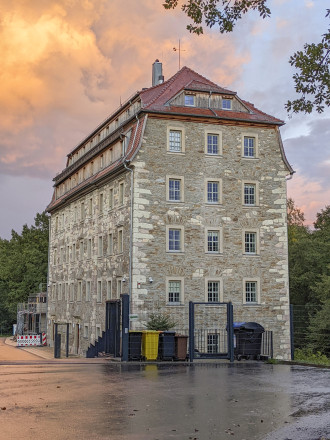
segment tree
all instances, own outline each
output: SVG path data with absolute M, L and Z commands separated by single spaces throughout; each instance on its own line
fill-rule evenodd
M 25 224 L 20 235 L 12 229 L 12 238 L 9 240 L 0 239 L 0 324 L 8 327 L 16 320 L 17 303 L 26 301 L 29 294 L 38 291 L 40 284 L 45 284 L 47 280 L 48 250 L 48 226 L 49 216 L 45 213 L 35 215 L 35 225 L 29 227 Z
M 330 107 L 330 73 L 329 69 L 330 53 L 330 29 L 328 29 L 319 43 L 305 44 L 303 51 L 298 51 L 290 57 L 289 63 L 298 70 L 293 76 L 296 92 L 301 96 L 293 101 L 288 100 L 285 106 L 288 113 L 311 113 L 314 109 L 319 113 L 323 112 L 325 107 Z M 270 16 L 271 12 L 267 5 L 267 0 L 236 0 L 233 2 L 230 0 L 189 0 L 181 5 L 181 9 L 193 22 L 186 27 L 190 32 L 199 35 L 204 33 L 203 22 L 208 28 L 218 25 L 220 33 L 232 32 L 236 24 L 242 17 L 245 14 L 252 10 L 258 11 L 261 17 L 265 18 Z M 165 9 L 175 9 L 178 5 L 178 0 L 164 0 L 163 5 Z M 328 9 L 326 13 L 326 17 L 330 17 L 330 10 Z
M 321 213 L 317 213 L 317 218 L 314 224 L 315 229 L 320 231 L 324 231 L 328 230 L 330 234 L 330 205 L 329 205 L 324 208 L 326 209 L 321 209 Z
M 181 8 L 193 22 L 186 27 L 189 31 L 198 35 L 203 33 L 203 29 L 202 22 L 205 21 L 206 26 L 211 28 L 215 25 L 218 25 L 220 33 L 232 32 L 237 21 L 242 18 L 242 16 L 251 10 L 257 10 L 262 18 L 270 16 L 270 9 L 266 6 L 267 0 L 237 0 L 232 4 L 231 0 L 189 0 L 188 2 L 183 4 Z M 175 9 L 178 5 L 178 0 L 165 0 L 163 5 L 165 9 Z
M 303 51 L 297 51 L 294 55 L 290 57 L 289 63 L 296 68 L 298 72 L 293 75 L 296 92 L 302 96 L 292 101 L 289 100 L 285 106 L 288 112 L 298 113 L 301 112 L 310 113 L 315 109 L 319 114 L 324 111 L 325 106 L 330 107 L 330 72 L 329 68 L 330 56 L 330 28 L 324 35 L 320 43 L 305 44 Z M 325 17 L 330 17 L 330 9 L 328 9 Z

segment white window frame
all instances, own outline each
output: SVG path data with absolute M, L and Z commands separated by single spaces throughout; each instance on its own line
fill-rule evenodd
M 243 304 L 246 305 L 252 306 L 255 305 L 260 305 L 261 301 L 260 281 L 260 278 L 258 277 L 249 277 L 247 278 L 243 278 Z M 246 301 L 246 283 L 256 283 L 256 300 L 257 301 L 253 302 Z
M 171 175 L 167 175 L 166 178 L 166 200 L 167 202 L 176 203 L 180 203 L 184 202 L 184 178 L 183 176 Z M 173 180 L 181 182 L 180 183 L 180 199 L 178 200 L 170 199 L 170 181 L 175 181 Z
M 195 107 L 195 95 L 191 94 L 185 94 L 184 97 L 184 105 L 190 107 Z M 192 98 L 192 103 L 187 102 Z M 188 99 L 186 101 L 186 98 L 190 98 Z
M 89 324 L 84 324 L 83 329 L 83 337 L 84 339 L 88 339 L 89 335 Z
M 222 204 L 222 179 L 218 179 L 208 178 L 209 179 L 205 179 L 205 203 L 208 205 L 218 205 Z M 208 183 L 217 183 L 218 185 L 218 201 L 212 202 L 213 201 L 208 201 Z
M 167 152 L 171 154 L 178 154 L 176 155 L 184 154 L 185 152 L 185 130 L 183 126 L 172 126 L 172 125 L 167 127 Z M 171 150 L 170 147 L 170 133 L 174 131 L 175 132 L 180 132 L 181 134 L 181 146 L 180 150 L 176 151 L 177 150 Z
M 172 277 L 166 277 L 166 305 L 171 307 L 176 306 L 180 306 L 184 305 L 184 277 L 180 277 L 174 276 Z M 178 302 L 170 302 L 169 299 L 169 293 L 170 283 L 173 282 L 180 282 L 180 291 L 179 293 L 180 297 L 180 301 Z
M 249 256 L 256 256 L 260 254 L 260 244 L 259 230 L 254 228 L 247 228 L 242 230 L 242 241 L 243 247 L 242 245 L 243 254 Z M 246 234 L 255 234 L 255 252 L 246 252 L 246 245 L 245 247 L 246 241 L 245 243 L 246 238 Z
M 259 183 L 258 181 L 244 180 L 242 182 L 242 205 L 245 207 L 254 207 L 259 206 Z M 249 204 L 245 203 L 245 187 L 248 185 L 250 185 L 255 187 L 255 203 L 253 204 Z
M 205 231 L 205 253 L 212 255 L 216 255 L 224 253 L 223 252 L 223 232 L 222 228 L 207 228 Z M 210 251 L 208 248 L 208 238 L 209 232 L 217 232 L 218 234 L 219 241 L 218 246 L 218 251 Z
M 117 278 L 116 289 L 116 299 L 120 299 L 120 295 L 122 294 L 123 288 L 123 283 L 122 278 Z
M 166 252 L 172 253 L 176 253 L 176 254 L 185 252 L 184 251 L 184 226 L 178 225 L 167 225 L 166 228 Z M 170 240 L 169 238 L 170 230 L 179 230 L 180 232 L 180 250 L 170 250 Z
M 222 156 L 222 132 L 217 130 L 214 130 L 210 128 L 209 130 L 205 130 L 205 142 L 204 140 L 205 149 L 204 151 L 206 156 L 209 157 L 215 157 Z M 218 138 L 218 152 L 216 153 L 212 153 L 208 152 L 208 136 L 210 135 L 217 136 Z
M 242 133 L 242 150 L 241 152 L 242 158 L 247 159 L 255 159 L 259 157 L 258 133 L 250 133 L 244 132 L 246 133 Z M 254 154 L 253 156 L 245 155 L 244 148 L 245 138 L 254 138 Z
M 214 282 L 219 284 L 219 290 L 218 292 L 219 298 L 217 302 L 223 302 L 223 282 L 222 278 L 214 277 L 206 277 L 205 280 L 205 290 L 204 288 L 205 296 L 205 302 L 212 303 L 215 301 L 209 301 L 208 292 L 208 283 L 210 282 Z
M 222 98 L 222 103 L 221 101 L 222 109 L 225 110 L 232 110 L 232 101 L 234 100 L 227 98 Z M 225 107 L 224 104 L 224 102 L 229 102 L 230 104 L 230 106 L 229 107 Z

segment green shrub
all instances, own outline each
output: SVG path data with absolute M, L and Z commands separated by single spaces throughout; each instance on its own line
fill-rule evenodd
M 295 349 L 294 356 L 295 360 L 307 363 L 322 365 L 330 366 L 330 359 L 325 355 L 318 351 L 314 353 L 311 348 L 306 348 L 302 349 Z
M 175 321 L 171 320 L 170 316 L 167 315 L 163 313 L 157 312 L 159 313 L 154 313 L 149 316 L 149 320 L 147 321 L 146 328 L 149 330 L 154 330 L 165 331 L 169 330 L 174 327 L 175 327 L 176 323 Z

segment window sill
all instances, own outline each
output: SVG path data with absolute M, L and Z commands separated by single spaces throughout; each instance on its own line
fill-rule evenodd
M 185 152 L 178 152 L 167 150 L 167 153 L 170 154 L 184 156 L 185 154 Z
M 205 153 L 205 157 L 210 158 L 214 157 L 219 158 L 223 156 L 223 155 L 219 153 L 215 154 L 209 153 Z
M 261 206 L 259 205 L 251 205 L 253 204 L 249 205 L 245 204 L 243 205 L 242 206 L 242 207 L 247 209 L 252 208 L 258 208 Z
M 205 254 L 207 255 L 218 256 L 222 256 L 223 254 L 223 252 L 217 252 L 213 251 L 215 252 L 210 251 L 206 251 Z
M 167 203 L 176 204 L 183 204 L 184 202 L 184 200 L 166 200 Z
M 184 303 L 178 302 L 179 303 L 173 302 L 168 302 L 167 301 L 166 306 L 174 307 L 173 306 L 179 307 L 183 307 L 184 305 Z
M 259 160 L 259 157 L 241 156 L 242 159 L 255 160 Z
M 205 202 L 205 206 L 221 206 L 222 204 L 223 203 L 217 202 Z
M 250 257 L 260 257 L 260 254 L 254 253 L 243 253 L 243 256 Z
M 175 251 L 167 250 L 166 252 L 167 254 L 176 255 L 184 255 L 184 252 L 182 251 Z
M 262 305 L 259 303 L 243 303 L 243 306 L 256 307 L 256 306 L 258 307 Z

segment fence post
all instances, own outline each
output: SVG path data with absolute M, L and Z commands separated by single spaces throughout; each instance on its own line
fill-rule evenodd
M 129 343 L 129 295 L 127 294 L 123 294 L 121 295 L 122 303 L 122 361 L 128 361 Z
M 293 316 L 293 306 L 294 305 L 290 304 L 290 338 L 291 356 L 291 360 L 294 360 L 294 333 Z
M 189 361 L 192 362 L 193 362 L 194 358 L 194 327 L 194 303 L 191 301 L 189 301 Z
M 228 355 L 230 362 L 234 362 L 234 343 L 233 322 L 233 306 L 231 302 L 230 301 L 227 305 L 227 318 L 228 338 Z
M 68 359 L 69 355 L 69 323 L 67 323 L 66 326 L 66 356 Z

